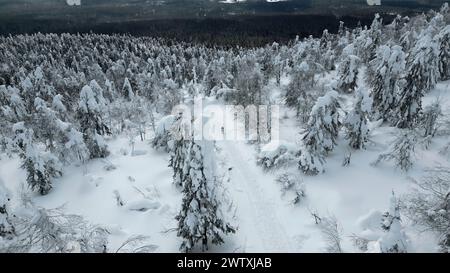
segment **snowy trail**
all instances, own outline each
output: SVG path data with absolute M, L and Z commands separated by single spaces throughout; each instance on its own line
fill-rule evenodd
M 241 224 L 240 229 L 248 231 L 254 236 L 256 236 L 261 246 L 259 247 L 250 245 L 257 242 L 246 242 L 251 248 L 246 251 L 253 251 L 253 247 L 255 251 L 276 252 L 289 252 L 293 249 L 290 245 L 290 240 L 284 229 L 281 225 L 275 209 L 276 207 L 273 191 L 272 193 L 261 183 L 270 182 L 267 178 L 267 176 L 256 164 L 252 154 L 252 147 L 242 142 L 234 141 L 224 141 L 220 144 L 225 153 L 232 168 L 231 181 L 235 189 L 242 189 L 244 196 L 236 200 L 237 204 L 238 214 L 242 220 L 247 219 L 251 221 L 240 221 Z

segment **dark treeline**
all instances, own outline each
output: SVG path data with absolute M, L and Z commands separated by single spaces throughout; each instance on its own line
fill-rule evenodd
M 355 27 L 359 24 L 369 25 L 373 18 L 373 14 L 361 16 L 347 16 L 340 18 L 330 15 L 287 15 L 265 16 L 251 16 L 228 18 L 182 19 L 169 19 L 141 21 L 132 21 L 108 23 L 98 23 L 90 21 L 78 22 L 72 20 L 23 18 L 10 20 L 3 22 L 0 18 L 0 35 L 32 33 L 80 33 L 129 34 L 135 36 L 148 36 L 165 38 L 188 42 L 201 43 L 207 45 L 257 47 L 274 41 L 284 43 L 296 37 L 306 37 L 310 35 L 318 38 L 322 33 L 323 29 L 327 29 L 332 33 L 336 33 L 341 20 L 350 28 Z M 388 15 L 384 15 L 384 23 L 389 23 L 393 19 Z

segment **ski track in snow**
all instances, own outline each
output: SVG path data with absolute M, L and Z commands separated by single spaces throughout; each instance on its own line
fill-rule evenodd
M 228 162 L 233 162 L 231 167 L 233 167 L 231 176 L 233 185 L 237 188 L 243 185 L 245 194 L 249 198 L 243 198 L 239 201 L 247 200 L 248 204 L 237 204 L 238 212 L 241 217 L 250 217 L 251 221 L 246 223 L 254 226 L 244 227 L 244 229 L 249 230 L 256 228 L 257 234 L 259 239 L 262 243 L 263 250 L 266 252 L 288 252 L 292 250 L 289 242 L 289 238 L 284 229 L 281 225 L 276 213 L 274 200 L 271 196 L 261 185 L 263 181 L 267 180 L 252 158 L 248 159 L 242 156 L 252 154 L 252 147 L 242 142 L 232 141 L 224 141 L 222 147 L 225 151 L 228 157 Z M 238 210 L 243 207 L 251 208 L 251 212 L 245 212 L 249 215 L 241 215 L 245 213 Z

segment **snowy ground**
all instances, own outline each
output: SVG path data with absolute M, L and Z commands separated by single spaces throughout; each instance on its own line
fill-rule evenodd
M 350 235 L 361 234 L 364 225 L 377 225 L 365 216 L 387 210 L 392 190 L 399 195 L 407 191 L 411 183 L 408 177 L 420 177 L 424 169 L 438 164 L 449 165 L 448 160 L 437 152 L 449 141 L 443 137 L 435 137 L 428 151 L 419 147 L 414 169 L 407 173 L 395 170 L 390 163 L 383 163 L 375 168 L 370 164 L 386 149 L 393 138 L 396 129 L 387 127 L 373 128 L 371 141 L 366 150 L 353 152 L 350 167 L 341 167 L 346 148 L 345 140 L 340 138 L 338 148 L 327 158 L 326 173 L 315 177 L 303 176 L 307 198 L 300 204 L 293 206 L 281 194 L 279 185 L 274 181 L 277 175 L 286 169 L 268 173 L 256 164 L 256 146 L 237 141 L 220 141 L 216 142 L 219 158 L 230 179 L 224 184 L 235 208 L 235 222 L 239 223 L 237 233 L 226 238 L 226 245 L 210 248 L 214 252 L 324 252 L 325 242 L 310 212 L 316 212 L 322 215 L 335 215 L 342 230 L 344 251 L 353 252 L 358 250 L 351 245 Z M 53 191 L 48 195 L 43 197 L 36 195 L 32 198 L 40 207 L 53 208 L 64 205 L 67 212 L 83 215 L 89 222 L 106 226 L 111 233 L 112 249 L 117 248 L 129 235 L 138 234 L 150 236 L 150 243 L 158 245 L 156 252 L 177 252 L 180 241 L 173 230 L 176 226 L 175 216 L 181 201 L 181 192 L 172 185 L 172 172 L 168 165 L 168 153 L 153 151 L 147 140 L 143 142 L 137 141 L 133 156 L 127 137 L 108 140 L 111 154 L 106 160 L 94 160 L 83 166 L 72 166 L 65 169 L 65 175 L 55 183 Z M 25 179 L 25 172 L 20 169 L 18 160 L 4 157 L 0 159 L 0 177 L 10 189 L 17 192 Z M 436 244 L 432 235 L 418 232 L 415 228 L 408 228 L 407 234 L 412 240 L 409 252 L 433 252 Z M 298 141 L 299 127 L 292 111 L 286 111 L 288 117 L 281 120 L 281 140 L 293 143 Z M 440 83 L 424 100 L 424 105 L 439 97 L 446 115 L 450 114 L 450 82 Z M 123 201 L 123 206 L 118 206 L 116 198 L 118 192 Z M 298 172 L 295 165 L 288 170 Z M 116 168 L 106 170 L 112 164 Z

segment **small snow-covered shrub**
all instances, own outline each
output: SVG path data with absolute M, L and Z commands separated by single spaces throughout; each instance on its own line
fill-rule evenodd
M 420 124 L 423 129 L 423 136 L 426 137 L 434 137 L 438 128 L 437 123 L 438 119 L 442 114 L 441 106 L 438 100 L 436 100 L 431 104 L 425 107 L 421 114 L 420 119 Z
M 389 210 L 383 213 L 377 210 L 373 210 L 359 219 L 357 224 L 362 231 L 357 234 L 353 234 L 351 238 L 353 245 L 362 251 L 369 253 L 407 253 L 408 241 L 403 229 L 402 221 L 400 212 L 401 206 L 398 198 L 392 193 Z
M 170 147 L 169 143 L 170 137 L 170 132 L 175 120 L 175 116 L 171 115 L 170 115 L 163 117 L 159 122 L 155 132 L 155 135 L 151 143 L 153 148 L 157 149 L 158 150 L 162 150 L 168 152 L 170 151 Z
M 289 143 L 271 142 L 263 146 L 257 158 L 257 164 L 262 166 L 265 170 L 269 170 L 274 168 L 278 168 L 287 165 L 295 160 L 295 156 L 296 152 L 295 146 Z
M 298 155 L 299 157 L 298 167 L 304 174 L 309 175 L 318 175 L 319 173 L 323 173 L 325 170 L 324 165 L 326 161 L 325 156 L 316 151 L 308 149 L 307 147 L 303 147 L 305 148 L 301 149 Z
M 342 239 L 342 228 L 338 222 L 337 218 L 331 214 L 330 216 L 322 217 L 318 224 L 321 231 L 324 239 L 326 243 L 326 247 L 325 251 L 328 253 L 344 253 L 341 245 Z
M 407 239 L 405 234 L 401 223 L 400 208 L 400 204 L 398 200 L 392 192 L 389 211 L 385 212 L 382 216 L 382 223 L 381 227 L 385 232 L 382 237 L 378 241 L 381 252 L 386 253 L 407 253 Z
M 53 209 L 46 209 L 37 207 L 31 203 L 17 212 L 14 220 L 17 232 L 17 236 L 0 249 L 0 252 L 15 252 L 24 253 L 28 252 L 51 253 L 84 252 L 82 253 L 106 252 L 108 241 L 108 234 L 105 229 L 97 226 L 93 226 L 86 222 L 82 217 L 77 215 L 65 214 L 61 208 Z
M 377 165 L 383 161 L 389 161 L 394 160 L 396 167 L 400 168 L 403 171 L 407 171 L 412 168 L 413 164 L 413 158 L 415 150 L 415 147 L 417 143 L 417 136 L 415 132 L 411 130 L 407 130 L 409 131 L 404 132 L 397 137 L 387 152 L 380 155 L 377 159 L 372 165 Z
M 10 217 L 8 209 L 8 204 L 10 200 L 9 193 L 9 192 L 3 184 L 2 180 L 0 180 L 0 248 L 1 246 L 1 242 L 2 238 L 5 238 L 9 239 L 15 232 L 14 226 L 11 223 Z
M 277 177 L 276 182 L 280 183 L 282 194 L 283 196 L 288 195 L 291 197 L 291 201 L 293 204 L 297 204 L 301 202 L 306 196 L 305 192 L 304 185 L 301 178 L 298 174 L 292 173 L 284 173 Z
M 446 253 L 450 253 L 450 169 L 442 167 L 438 167 L 438 168 L 427 170 L 425 176 L 419 180 L 412 180 L 417 185 L 412 191 L 406 195 L 403 201 L 403 205 L 406 216 L 415 224 L 424 229 L 435 232 L 439 237 L 439 241 L 440 251 Z

